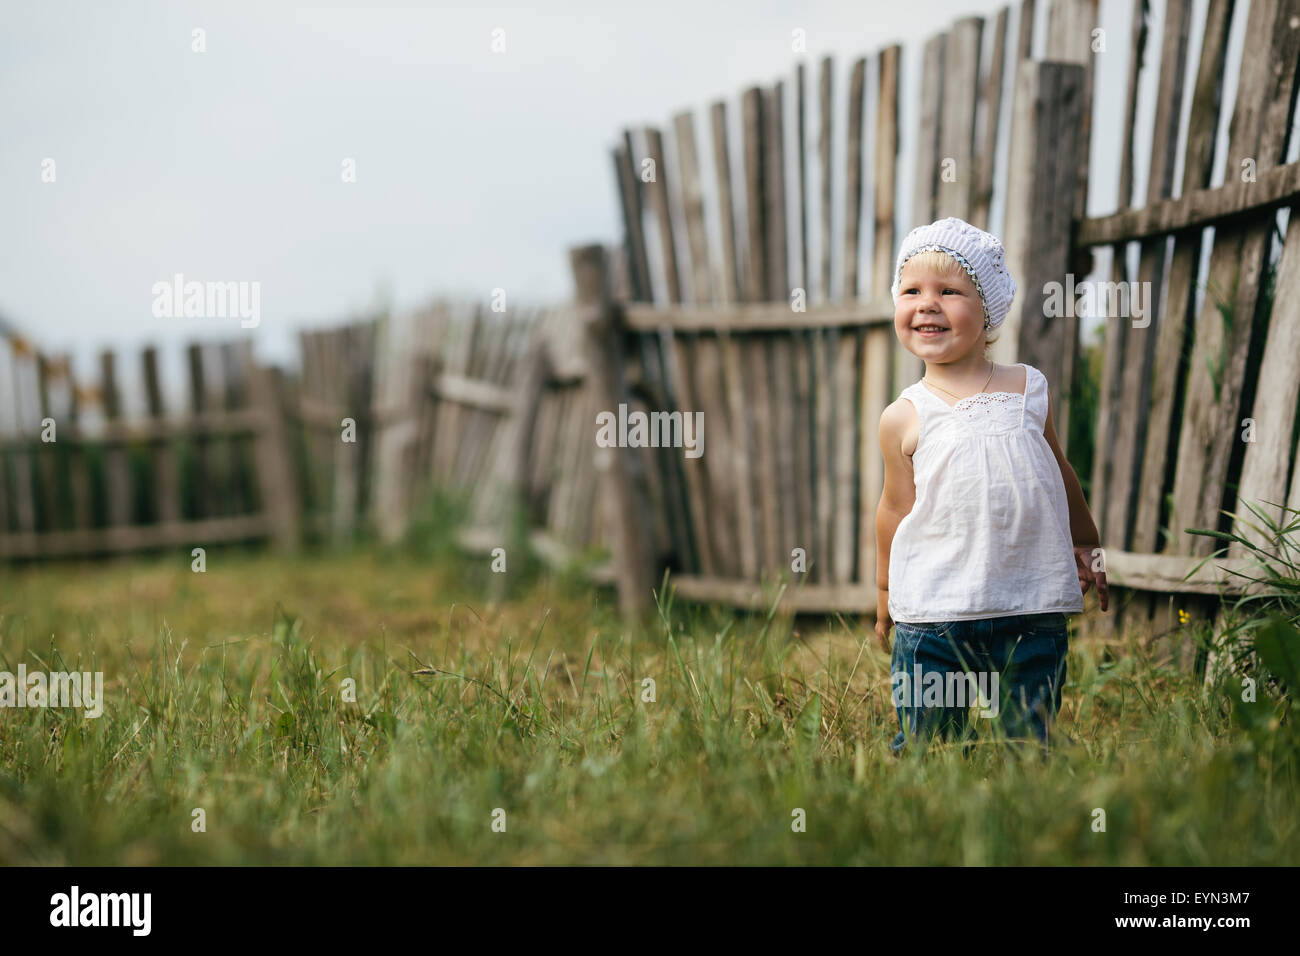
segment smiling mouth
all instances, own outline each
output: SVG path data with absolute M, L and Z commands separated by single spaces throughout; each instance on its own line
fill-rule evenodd
M 913 330 L 922 334 L 937 334 L 948 331 L 948 329 L 944 327 L 932 326 L 918 326 Z

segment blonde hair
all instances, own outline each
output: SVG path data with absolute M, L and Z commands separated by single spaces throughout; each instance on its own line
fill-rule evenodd
M 963 277 L 974 286 L 974 281 L 957 260 L 947 253 L 937 250 L 930 250 L 917 253 L 909 258 L 903 268 L 914 263 L 920 267 L 936 272 L 945 277 Z M 986 340 L 985 351 L 998 341 L 998 329 L 985 331 Z

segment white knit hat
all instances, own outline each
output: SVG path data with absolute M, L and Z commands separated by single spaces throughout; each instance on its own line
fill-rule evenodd
M 1016 285 L 1005 264 L 1005 250 L 997 237 L 955 217 L 948 217 L 914 229 L 905 238 L 900 249 L 891 290 L 895 306 L 899 298 L 901 273 L 907 260 L 920 252 L 936 250 L 949 254 L 970 274 L 982 299 L 987 329 L 996 329 L 1004 321 L 1016 291 Z

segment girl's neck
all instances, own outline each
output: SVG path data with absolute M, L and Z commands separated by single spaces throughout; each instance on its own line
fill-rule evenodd
M 970 356 L 948 363 L 925 362 L 925 379 L 955 393 L 978 391 L 987 381 L 991 382 L 990 372 L 995 370 L 994 363 L 979 352 L 973 352 Z

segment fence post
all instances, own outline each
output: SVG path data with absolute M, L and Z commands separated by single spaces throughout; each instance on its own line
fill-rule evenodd
M 648 520 L 649 504 L 641 472 L 645 464 L 638 449 L 616 448 L 595 448 L 599 494 L 607 509 L 607 521 L 613 535 L 613 557 L 621 612 L 630 619 L 649 607 L 654 571 Z M 620 404 L 628 404 L 623 335 L 622 316 L 610 299 L 610 271 L 604 247 L 597 244 L 570 249 L 570 255 L 597 410 L 618 414 Z M 579 427 L 589 427 L 594 447 L 596 427 L 595 418 Z
M 113 429 L 120 424 L 122 417 L 122 404 L 115 368 L 115 353 L 111 350 L 105 350 L 101 355 L 102 392 L 104 415 L 110 429 L 105 449 L 105 466 L 107 494 L 108 526 L 115 528 L 124 527 L 132 523 L 132 477 L 130 472 L 126 446 L 120 432 Z
M 291 437 L 285 421 L 280 369 L 251 364 L 248 371 L 250 405 L 260 410 L 262 418 L 255 440 L 257 472 L 262 509 L 270 527 L 272 543 L 278 550 L 290 550 L 299 542 L 299 505 L 292 462 Z
M 381 540 L 387 543 L 399 542 L 409 527 L 415 474 L 413 458 L 417 434 L 418 417 L 428 382 L 417 373 L 422 367 L 421 356 L 414 348 L 410 330 L 399 327 L 390 313 L 384 313 L 377 326 L 373 357 L 374 379 L 374 441 L 370 463 L 371 514 Z
M 171 439 L 165 438 L 151 442 L 150 455 L 154 485 L 153 492 L 156 504 L 158 523 L 171 526 L 181 519 L 180 494 L 174 447 Z M 155 422 L 162 423 L 166 418 L 158 370 L 157 348 L 151 346 L 144 349 L 142 358 L 149 417 Z
M 543 327 L 540 319 L 531 332 L 532 338 L 523 362 L 523 379 L 517 390 L 516 407 L 512 414 L 516 424 L 510 443 L 508 485 L 512 507 L 521 508 L 522 512 L 511 525 L 512 532 L 522 527 L 525 546 L 531 527 L 531 505 L 529 485 L 534 469 L 534 438 L 539 410 L 546 384 L 552 373 Z
M 1066 359 L 1074 354 L 1078 323 L 1070 290 L 1064 283 L 1071 268 L 1072 232 L 1080 165 L 1088 144 L 1083 141 L 1084 67 L 1073 63 L 1025 61 L 1018 68 L 1011 130 L 1005 235 L 1007 265 L 1017 285 L 1017 292 L 994 352 L 995 360 L 1023 361 L 1041 370 L 1048 380 L 1057 433 L 1064 443 L 1068 430 Z M 1067 314 L 1051 318 L 1044 313 L 1052 282 L 1062 286 L 1057 295 Z

